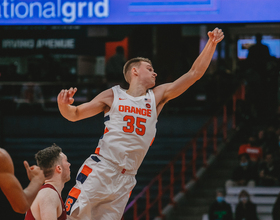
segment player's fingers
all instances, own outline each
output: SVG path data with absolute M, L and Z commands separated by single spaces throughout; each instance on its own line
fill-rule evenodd
M 215 37 L 217 38 L 215 39 L 218 39 L 222 37 L 223 35 L 222 31 L 221 33 L 217 33 Z
M 217 32 L 218 35 L 219 33 L 219 35 L 223 33 L 223 32 L 220 28 Z
M 213 31 L 209 31 L 208 34 L 209 37 L 212 37 L 213 35 Z
M 73 90 L 72 86 L 68 91 L 68 94 L 71 95 L 72 95 L 73 91 Z
M 71 96 L 73 97 L 77 90 L 76 86 L 75 88 L 73 88 L 71 86 Z
M 23 162 L 23 163 L 26 170 L 28 170 L 30 167 L 28 162 L 26 161 Z
M 218 35 L 220 35 L 222 33 L 222 29 L 216 28 L 215 30 L 215 34 Z
M 223 40 L 224 36 L 224 35 L 220 37 L 215 41 L 218 42 L 219 42 Z
M 73 104 L 74 100 L 74 98 L 70 97 L 69 100 L 70 104 Z
M 68 90 L 65 89 L 63 92 L 63 100 L 65 101 L 67 98 Z

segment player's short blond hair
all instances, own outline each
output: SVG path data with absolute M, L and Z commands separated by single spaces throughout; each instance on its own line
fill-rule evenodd
M 141 63 L 142 62 L 146 62 L 152 65 L 152 62 L 147 58 L 140 57 L 136 57 L 131 59 L 126 62 L 123 68 L 123 72 L 125 80 L 129 83 L 130 83 L 131 77 L 130 72 L 132 68 L 136 66 L 137 67 L 139 67 Z

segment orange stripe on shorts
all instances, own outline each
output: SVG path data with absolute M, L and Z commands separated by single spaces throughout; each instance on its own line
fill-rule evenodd
M 99 155 L 100 149 L 101 148 L 96 148 L 95 153 L 95 154 Z
M 92 172 L 92 169 L 86 165 L 85 164 L 81 172 L 81 173 L 87 176 Z
M 104 131 L 104 134 L 108 133 L 109 131 L 107 127 L 106 127 Z
M 82 191 L 76 188 L 74 186 L 69 193 L 69 197 L 70 196 L 76 199 L 77 199 L 81 192 Z

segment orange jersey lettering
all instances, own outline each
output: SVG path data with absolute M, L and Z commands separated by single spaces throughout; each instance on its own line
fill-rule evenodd
M 125 112 L 139 114 L 139 115 L 151 117 L 151 109 L 139 108 L 132 106 L 123 105 L 119 105 L 119 111 L 121 112 Z

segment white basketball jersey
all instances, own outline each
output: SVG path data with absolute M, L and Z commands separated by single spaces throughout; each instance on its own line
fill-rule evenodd
M 100 139 L 95 153 L 96 153 L 108 160 L 119 166 L 119 167 L 136 174 L 138 169 L 142 162 L 148 150 L 154 139 L 156 131 L 157 116 L 155 100 L 154 94 L 152 90 L 148 90 L 145 96 L 135 97 L 131 96 L 119 86 L 115 86 L 112 88 L 114 95 L 114 99 L 110 111 L 105 114 L 104 119 L 105 127 L 104 134 Z

